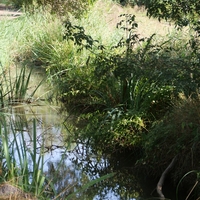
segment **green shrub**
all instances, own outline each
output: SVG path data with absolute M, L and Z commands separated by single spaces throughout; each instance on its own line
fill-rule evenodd
M 130 33 L 128 38 L 122 38 L 118 44 L 112 48 L 111 52 L 103 46 L 100 46 L 100 51 L 96 53 L 94 57 L 88 64 L 88 68 L 85 72 L 85 78 L 82 74 L 79 84 L 75 78 L 73 82 L 74 83 L 72 92 L 75 91 L 74 96 L 70 98 L 70 89 L 66 94 L 68 102 L 68 105 L 74 105 L 73 102 L 77 103 L 78 108 L 84 111 L 85 115 L 80 116 L 80 121 L 87 121 L 88 124 L 82 132 L 83 137 L 92 137 L 95 142 L 104 144 L 112 149 L 118 146 L 119 148 L 124 147 L 133 148 L 136 146 L 141 145 L 141 141 L 143 140 L 143 136 L 154 119 L 161 117 L 169 107 L 173 93 L 174 87 L 161 82 L 159 78 L 155 79 L 155 74 L 144 72 L 149 59 L 147 59 L 154 50 L 152 43 L 153 36 L 147 39 L 141 39 L 133 31 L 137 25 L 134 20 L 135 17 L 131 15 L 122 15 L 127 21 L 131 28 L 122 26 L 124 21 L 119 23 L 119 26 Z M 75 43 L 79 44 L 79 39 L 82 43 L 82 37 L 82 36 L 73 33 L 67 37 L 72 37 Z M 92 38 L 88 38 L 84 44 L 87 48 L 87 44 L 93 44 L 88 48 L 92 50 L 94 40 L 89 40 Z M 85 91 L 84 87 L 88 86 L 89 82 L 85 85 L 84 83 L 90 79 L 92 84 Z M 87 39 L 86 35 L 84 35 L 83 39 Z M 86 74 L 91 68 L 90 74 Z M 70 86 L 65 87 L 69 88 Z
M 196 92 L 199 87 L 198 53 L 188 40 L 186 44 L 182 44 L 179 39 L 175 40 L 172 37 L 162 43 L 155 43 L 153 34 L 150 38 L 140 38 L 134 31 L 137 26 L 134 15 L 122 15 L 124 19 L 117 25 L 126 31 L 129 38 L 122 38 L 117 45 L 113 47 L 111 52 L 103 46 L 98 54 L 96 53 L 94 58 L 88 64 L 89 68 L 94 66 L 94 70 L 91 75 L 95 84 L 89 86 L 90 90 L 82 95 L 82 107 L 85 108 L 86 114 L 79 117 L 80 123 L 85 122 L 86 126 L 84 130 L 81 125 L 82 130 L 78 129 L 79 137 L 81 133 L 84 138 L 91 137 L 95 144 L 103 143 L 106 148 L 114 149 L 117 148 L 133 148 L 139 146 L 143 150 L 143 143 L 147 134 L 158 120 L 162 120 L 166 113 L 170 112 L 173 102 L 180 98 L 178 94 L 182 93 L 187 97 L 191 96 L 192 98 L 197 97 Z M 81 96 L 75 96 L 73 98 L 81 102 Z M 84 83 L 88 77 L 86 76 L 84 80 L 80 80 Z M 79 88 L 78 85 L 73 88 Z M 170 144 L 169 140 L 166 145 Z

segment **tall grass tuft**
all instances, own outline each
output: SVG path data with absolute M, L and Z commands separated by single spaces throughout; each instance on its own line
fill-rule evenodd
M 26 140 L 23 131 L 16 131 L 14 125 L 11 125 L 11 128 L 9 128 L 6 118 L 3 115 L 1 119 L 0 132 L 0 138 L 2 142 L 2 149 L 1 149 L 3 157 L 2 161 L 3 165 L 4 175 L 4 181 L 8 181 L 14 185 L 16 185 L 26 192 L 34 194 L 35 197 L 40 195 L 45 196 L 45 186 L 46 180 L 43 169 L 44 165 L 44 158 L 43 147 L 38 154 L 37 150 L 37 146 L 36 119 L 33 120 L 32 137 L 32 141 L 33 147 L 27 147 Z M 12 131 L 13 137 L 11 140 L 10 131 Z
M 38 88 L 40 87 L 43 81 L 43 80 L 39 83 L 31 93 L 31 94 L 28 95 L 29 88 L 31 75 L 32 75 L 32 70 L 30 70 L 26 67 L 24 66 L 20 68 L 16 67 L 15 70 L 16 71 L 15 75 L 12 74 L 14 73 L 10 71 L 14 69 L 8 68 L 10 69 L 4 70 L 1 74 L 0 83 L 0 99 L 1 107 L 3 107 L 7 104 L 8 105 L 16 104 L 17 103 L 24 102 L 29 103 L 30 101 L 33 97 Z
M 1 35 L 0 40 L 1 44 L 0 51 L 0 61 L 4 67 L 8 67 L 16 61 L 21 63 L 27 59 L 31 59 L 34 60 L 34 56 L 32 46 L 33 48 L 34 43 L 38 41 L 42 45 L 48 38 L 48 41 L 62 41 L 62 24 L 60 18 L 56 18 L 55 16 L 48 13 L 39 9 L 32 15 L 28 14 L 24 14 L 16 19 L 12 20 L 0 20 L 0 33 Z

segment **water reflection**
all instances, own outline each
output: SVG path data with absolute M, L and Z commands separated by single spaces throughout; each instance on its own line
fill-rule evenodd
M 8 120 L 12 122 L 12 126 L 15 132 L 16 131 L 23 131 L 25 138 L 27 138 L 27 141 L 32 141 L 32 136 L 33 122 L 32 124 L 33 119 L 36 119 L 37 127 L 37 136 L 38 148 L 40 148 L 43 144 L 45 148 L 45 151 L 50 151 L 63 146 L 63 137 L 65 133 L 65 129 L 63 129 L 62 124 L 62 118 L 57 113 L 59 109 L 59 108 L 54 106 L 50 106 L 41 103 L 41 104 L 34 105 L 30 105 L 26 104 L 20 105 L 10 108 L 9 113 L 10 113 L 10 117 Z
M 116 169 L 112 162 L 110 162 L 110 158 L 107 156 L 102 156 L 101 154 L 97 155 L 98 154 L 94 155 L 94 153 L 92 149 L 86 145 L 78 145 L 74 150 L 75 157 L 73 161 L 73 162 L 77 163 L 77 165 L 91 178 L 98 178 L 107 174 L 114 172 L 117 174 L 111 178 L 104 181 L 99 182 L 99 183 L 92 186 L 89 190 L 85 192 L 85 195 L 89 195 L 94 196 L 94 199 L 130 199 L 128 200 L 135 199 L 138 195 L 137 189 L 139 192 L 137 185 L 137 183 L 135 177 L 131 175 L 130 171 L 133 169 L 129 168 L 126 168 L 124 165 L 124 168 Z
M 94 156 L 88 147 L 83 144 L 79 144 L 71 151 L 67 151 L 63 152 L 58 149 L 54 152 L 61 155 L 60 159 L 51 154 L 51 158 L 48 161 L 48 178 L 52 180 L 56 186 L 58 196 L 64 199 L 70 194 L 77 193 L 68 199 L 91 199 L 98 200 L 102 199 L 104 200 L 109 199 L 107 200 L 114 199 L 112 200 L 130 199 L 128 200 L 134 199 L 138 194 L 136 191 L 137 188 L 133 184 L 134 180 L 133 177 L 126 173 L 122 172 L 116 171 L 116 175 L 110 178 L 100 182 L 97 181 L 97 183 L 87 188 L 87 186 L 91 181 L 110 173 L 113 172 L 113 166 L 109 164 L 107 159 L 100 158 L 100 156 Z M 82 191 L 84 186 L 87 190 Z
M 15 130 L 22 130 L 28 147 L 32 148 L 32 122 L 33 118 L 37 119 L 37 144 L 38 152 L 40 152 L 41 148 L 44 144 L 45 161 L 45 165 L 44 167 L 46 176 L 54 185 L 57 193 L 52 199 L 69 199 L 104 200 L 108 199 L 117 200 L 133 200 L 144 194 L 142 188 L 143 188 L 136 178 L 134 171 L 134 164 L 133 155 L 125 153 L 124 155 L 104 155 L 100 152 L 96 152 L 91 148 L 89 143 L 80 141 L 73 143 L 69 146 L 65 143 L 66 136 L 68 133 L 66 128 L 62 126 L 63 118 L 59 113 L 59 109 L 56 107 L 44 105 L 40 104 L 41 105 L 21 105 L 14 107 L 10 110 L 10 117 L 12 120 L 12 125 Z M 107 174 L 113 173 L 115 172 L 114 176 L 99 182 L 99 181 L 92 185 L 90 184 L 92 180 L 95 180 Z M 12 134 L 10 138 L 12 141 Z

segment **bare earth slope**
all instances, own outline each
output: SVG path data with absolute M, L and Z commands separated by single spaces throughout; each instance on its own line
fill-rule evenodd
M 0 5 L 0 20 L 5 18 L 12 19 L 17 17 L 21 15 L 22 13 L 18 11 L 13 9 L 9 6 L 8 6 L 1 4 Z

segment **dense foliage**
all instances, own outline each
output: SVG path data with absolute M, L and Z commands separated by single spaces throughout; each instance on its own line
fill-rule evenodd
M 165 37 L 163 40 L 155 40 L 156 34 L 148 37 L 141 37 L 136 32 L 138 25 L 134 15 L 123 13 L 117 26 L 120 31 L 120 39 L 106 45 L 101 37 L 92 37 L 86 28 L 72 20 L 62 21 L 52 20 L 46 21 L 50 28 L 42 30 L 36 38 L 31 32 L 25 37 L 27 42 L 31 38 L 31 43 L 25 51 L 15 53 L 15 60 L 28 62 L 39 66 L 45 69 L 50 83 L 54 86 L 57 100 L 62 101 L 69 113 L 77 116 L 74 120 L 73 136 L 88 141 L 96 151 L 119 152 L 129 150 L 137 155 L 135 166 L 151 173 L 158 178 L 174 156 L 178 157 L 178 163 L 172 175 L 175 185 L 187 171 L 195 169 L 200 170 L 198 156 L 200 150 L 199 135 L 199 99 L 200 77 L 199 62 L 200 58 L 199 39 L 199 3 L 195 1 L 163 1 L 153 0 L 151 1 L 138 1 L 146 6 L 148 15 L 160 19 L 171 20 L 180 27 L 189 25 L 190 30 L 185 38 L 182 33 Z M 29 23 L 33 26 L 34 18 L 29 17 Z M 191 177 L 188 182 L 191 186 L 194 181 Z M 53 24 L 57 27 L 56 32 L 52 25 Z
M 119 22 L 118 27 L 124 30 L 126 34 L 117 44 L 109 49 L 98 44 L 96 45 L 99 50 L 94 53 L 93 46 L 96 41 L 81 32 L 72 32 L 68 39 L 74 41 L 83 48 L 89 49 L 92 53 L 83 68 L 87 69 L 91 69 L 89 76 L 82 76 L 81 81 L 77 85 L 73 85 L 73 91 L 78 91 L 70 96 L 66 95 L 72 92 L 67 90 L 63 93 L 63 97 L 67 96 L 68 105 L 75 105 L 83 114 L 78 117 L 78 128 L 77 135 L 94 142 L 94 147 L 99 150 L 106 149 L 113 152 L 120 151 L 127 149 L 139 152 L 141 162 L 138 162 L 138 166 L 144 165 L 142 163 L 147 163 L 146 167 L 156 176 L 162 172 L 174 156 L 179 155 L 178 167 L 172 175 L 176 184 L 187 170 L 199 169 L 197 157 L 199 150 L 198 136 L 199 122 L 198 109 L 194 107 L 199 106 L 199 88 L 200 84 L 199 57 L 199 41 L 198 36 L 191 35 L 183 40 L 177 41 L 176 39 L 170 38 L 162 43 L 154 43 L 153 39 L 154 35 L 148 38 L 141 38 L 134 31 L 137 26 L 134 15 L 122 15 L 123 19 Z M 193 179 L 189 179 L 188 184 L 192 185 Z M 187 154 L 187 162 L 182 158 Z M 84 83 L 84 87 L 80 88 L 80 83 Z M 194 159 L 191 166 L 189 163 L 191 159 Z M 193 154 L 189 153 L 192 148 Z M 77 42 L 78 38 L 82 42 Z M 190 31 L 196 31 L 195 28 Z M 74 79 L 73 83 L 78 80 Z
M 170 37 L 161 42 L 156 42 L 155 35 L 145 38 L 141 38 L 135 31 L 138 26 L 133 15 L 121 15 L 121 21 L 117 24 L 118 28 L 124 31 L 123 37 L 116 43 L 108 47 L 86 33 L 85 28 L 66 21 L 63 28 L 58 37 L 52 37 L 50 34 L 51 40 L 45 37 L 37 38 L 34 43 L 31 50 L 34 54 L 28 54 L 30 60 L 39 61 L 39 65 L 43 65 L 46 69 L 50 81 L 57 89 L 57 98 L 64 102 L 69 113 L 77 113 L 78 117 L 76 123 L 77 127 L 75 133 L 79 138 L 89 139 L 93 142 L 93 146 L 99 150 L 105 149 L 111 152 L 122 151 L 125 149 L 135 151 L 139 149 L 140 155 L 139 159 L 145 162 L 149 161 L 150 155 L 154 155 L 155 159 L 151 159 L 149 166 L 157 165 L 157 160 L 164 156 L 164 160 L 160 159 L 160 166 L 162 171 L 175 154 L 182 154 L 182 149 L 185 145 L 187 138 L 184 133 L 181 137 L 180 144 L 176 146 L 178 138 L 174 138 L 174 120 L 170 121 L 170 129 L 160 135 L 156 135 L 159 127 L 164 130 L 165 123 L 161 122 L 170 115 L 168 113 L 175 112 L 174 109 L 175 102 L 180 101 L 183 97 L 192 101 L 197 101 L 199 97 L 198 92 L 200 82 L 199 77 L 199 52 L 198 37 L 192 35 L 185 38 L 180 36 Z M 163 143 L 158 141 L 166 140 L 169 136 L 170 149 L 170 153 L 166 155 L 166 150 L 162 151 L 157 151 L 157 154 L 152 153 L 155 149 L 151 147 L 156 145 L 158 149 L 162 149 Z M 189 123 L 181 120 L 181 124 Z M 189 151 L 190 145 L 185 148 Z M 191 140 L 191 144 L 197 140 Z
M 185 26 L 190 25 L 195 27 L 199 32 L 199 21 L 200 9 L 200 5 L 199 1 L 191 0 L 167 0 L 169 1 L 161 0 L 151 0 L 149 1 L 145 1 L 145 5 L 147 9 L 147 15 L 155 17 L 159 19 L 159 20 L 163 19 L 167 20 L 170 19 L 174 21 L 175 21 L 176 25 L 181 26 Z

